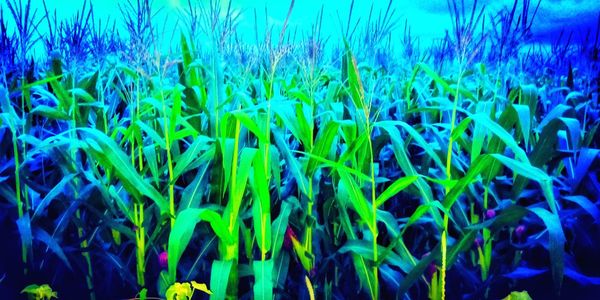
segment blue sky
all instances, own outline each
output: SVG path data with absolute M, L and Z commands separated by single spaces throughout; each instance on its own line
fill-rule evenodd
M 555 40 L 561 30 L 574 31 L 574 37 L 582 36 L 588 28 L 595 29 L 600 11 L 600 1 L 590 0 L 543 0 L 533 28 L 537 41 L 548 42 Z M 393 4 L 401 21 L 399 25 L 398 40 L 401 36 L 404 19 L 408 21 L 414 36 L 419 37 L 425 44 L 432 39 L 443 36 L 446 29 L 450 28 L 451 24 L 447 8 L 446 0 L 420 1 L 416 0 L 394 0 Z M 299 33 L 307 33 L 319 9 L 324 6 L 324 32 L 335 37 L 340 32 L 339 27 L 338 15 L 346 22 L 350 0 L 296 0 L 289 26 L 290 29 L 297 28 Z M 233 0 L 232 5 L 235 11 L 242 12 L 242 16 L 239 31 L 247 34 L 249 39 L 254 37 L 254 9 L 258 10 L 259 32 L 263 32 L 265 18 L 264 13 L 265 7 L 268 7 L 269 20 L 277 32 L 280 25 L 285 18 L 290 2 L 278 0 L 264 0 L 260 1 L 246 0 Z M 81 7 L 83 0 L 46 0 L 50 10 L 57 9 L 58 19 L 70 17 Z M 121 0 L 91 0 L 97 17 L 104 18 L 109 17 L 120 22 L 120 16 L 117 3 Z M 387 5 L 388 0 L 355 0 L 354 18 L 366 19 L 370 6 L 375 3 L 375 13 Z M 157 19 L 161 24 L 165 16 L 175 16 L 182 6 L 187 5 L 187 0 L 154 0 L 155 8 L 163 7 L 163 15 Z M 488 14 L 504 6 L 511 6 L 514 1 L 510 0 L 485 1 L 481 0 L 480 5 L 486 4 Z M 42 10 L 41 0 L 31 0 L 38 9 Z M 469 9 L 473 0 L 465 0 L 466 5 Z M 226 5 L 229 0 L 222 0 L 222 5 Z M 209 0 L 191 0 L 205 3 Z M 533 7 L 538 1 L 531 1 Z M 45 28 L 44 23 L 41 29 L 42 34 Z

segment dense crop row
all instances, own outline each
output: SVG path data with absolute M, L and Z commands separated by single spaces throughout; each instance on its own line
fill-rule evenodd
M 515 9 L 499 12 L 495 21 L 508 23 L 504 30 L 475 37 L 483 14 L 474 3 L 471 15 L 449 5 L 455 24 L 453 34 L 424 54 L 406 52 L 413 40 L 405 30 L 403 59 L 393 60 L 382 50 L 352 52 L 359 41 L 353 35 L 351 15 L 339 50 L 332 51 L 333 63 L 326 62 L 316 34 L 307 49 L 314 51 L 300 55 L 285 42 L 285 24 L 276 45 L 265 42 L 268 55 L 250 61 L 252 54 L 228 56 L 224 36 L 230 37 L 236 17 L 227 10 L 224 22 L 206 16 L 224 16 L 216 4 L 188 16 L 189 33 L 181 33 L 175 55 L 145 52 L 153 37 L 149 2 L 130 2 L 122 8 L 131 37 L 130 48 L 91 29 L 78 27 L 93 15 L 85 9 L 73 22 L 73 29 L 46 43 L 55 50 L 47 63 L 31 68 L 26 62 L 28 29 L 4 41 L 17 64 L 4 66 L 0 86 L 0 196 L 2 203 L 3 238 L 14 259 L 6 257 L 1 282 L 8 293 L 17 293 L 28 283 L 49 283 L 61 295 L 96 298 L 165 296 L 170 299 L 212 294 L 210 298 L 310 298 L 339 299 L 355 296 L 374 298 L 503 298 L 513 291 L 524 290 L 544 298 L 567 294 L 581 296 L 600 285 L 600 261 L 590 256 L 600 250 L 598 196 L 599 145 L 597 43 L 583 50 L 591 55 L 576 62 L 580 73 L 561 57 L 545 54 L 565 76 L 538 74 L 524 64 L 536 59 L 513 51 L 532 25 L 525 21 L 512 28 Z M 396 22 L 390 6 L 376 21 L 367 21 L 368 44 L 382 44 Z M 214 34 L 210 51 L 197 49 L 199 24 L 206 24 Z M 58 40 L 80 36 L 78 43 Z M 30 286 L 25 292 L 40 290 L 41 286 Z M 126 52 L 140 54 L 127 58 Z

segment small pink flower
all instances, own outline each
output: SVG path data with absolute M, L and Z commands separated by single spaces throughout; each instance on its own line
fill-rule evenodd
M 485 212 L 485 216 L 487 219 L 491 219 L 495 217 L 496 215 L 496 211 L 493 209 L 489 209 Z
M 520 225 L 516 227 L 515 232 L 516 237 L 520 239 L 521 238 L 522 238 L 524 234 L 526 229 L 524 225 Z
M 168 254 L 166 251 L 162 251 L 161 253 L 160 251 L 158 258 L 159 264 L 161 268 L 166 269 L 168 268 Z

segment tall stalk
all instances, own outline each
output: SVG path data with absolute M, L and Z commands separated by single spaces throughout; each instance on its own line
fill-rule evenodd
M 378 245 L 377 240 L 378 236 L 377 221 L 377 211 L 376 194 L 375 171 L 373 148 L 371 137 L 371 126 L 369 121 L 369 117 L 367 114 L 366 118 L 367 122 L 367 129 L 369 136 L 367 140 L 369 149 L 370 157 L 371 195 L 371 206 L 373 217 L 373 222 L 371 225 L 372 229 L 373 240 L 372 244 L 373 250 L 373 265 L 372 270 L 374 278 L 374 288 L 372 298 L 375 299 L 379 299 L 379 295 L 378 291 L 379 287 L 378 268 L 377 264 L 378 260 Z
M 21 189 L 20 174 L 19 170 L 20 168 L 20 164 L 18 146 L 17 139 L 16 128 L 13 128 L 12 133 L 12 140 L 13 148 L 15 163 L 15 189 L 16 193 L 18 216 L 20 220 L 24 216 L 23 207 L 23 202 L 21 198 Z M 22 260 L 24 267 L 24 271 L 25 276 L 27 273 L 27 248 L 24 240 L 21 239 Z
M 169 131 L 170 131 L 169 126 L 169 119 L 166 110 L 165 95 L 162 86 L 161 82 L 160 92 L 164 122 L 164 128 L 166 148 L 168 171 L 169 182 L 168 183 L 169 203 L 170 225 L 171 229 L 173 228 L 175 220 L 175 213 L 174 190 L 173 163 L 172 159 L 171 148 L 171 139 Z M 160 81 L 161 76 L 159 76 Z
M 228 230 L 231 236 L 236 237 L 234 243 L 225 245 L 225 252 L 223 257 L 225 261 L 232 261 L 231 269 L 227 286 L 227 298 L 236 298 L 238 291 L 238 270 L 239 244 L 237 237 L 239 234 L 239 224 L 237 219 L 238 217 L 237 213 L 230 213 L 228 223 L 229 225 Z M 230 183 L 229 198 L 228 206 L 230 205 L 235 206 L 238 200 L 234 199 L 236 197 L 237 185 L 238 164 L 239 158 L 239 141 L 241 126 L 240 121 L 236 119 L 235 126 L 235 130 L 233 154 Z
M 447 213 L 444 213 L 443 226 L 443 230 L 441 238 L 441 262 L 442 264 L 439 277 L 440 285 L 441 299 L 444 300 L 446 293 L 446 287 L 445 285 L 446 281 L 447 259 L 447 244 L 448 220 L 449 218 Z M 462 68 L 461 68 L 457 82 L 456 91 L 453 104 L 450 133 L 447 152 L 446 167 L 446 178 L 451 181 L 451 164 L 453 144 L 452 132 L 454 131 L 456 120 L 456 113 L 460 95 L 459 90 L 463 72 Z M 448 194 L 450 190 L 450 186 L 446 185 L 445 190 L 446 194 Z M 450 213 L 451 207 L 447 207 L 448 213 Z
M 90 299 L 95 299 L 95 293 L 93 287 L 93 273 L 90 254 L 87 250 L 83 250 L 82 255 L 86 262 L 87 268 L 86 283 L 90 293 Z M 77 136 L 76 132 L 77 126 L 77 113 L 79 110 L 77 99 L 74 92 L 72 94 L 72 121 L 71 139 L 76 140 Z M 82 249 L 87 249 L 89 245 L 88 240 L 84 236 L 83 227 L 78 226 L 77 230 L 78 236 L 81 241 L 80 245 Z M 74 198 L 79 199 L 79 188 L 78 190 L 79 180 L 76 176 L 73 180 L 74 190 Z M 73 146 L 71 149 L 71 161 L 73 170 L 76 170 L 76 154 L 76 150 Z M 71 75 L 71 88 L 75 90 L 76 82 L 74 69 Z M 78 208 L 76 211 L 76 217 L 81 220 L 81 212 Z
M 136 228 L 135 232 L 136 244 L 136 272 L 138 285 L 141 287 L 145 287 L 145 280 L 144 276 L 145 272 L 145 229 L 143 224 L 144 220 L 144 203 L 134 203 L 134 221 Z

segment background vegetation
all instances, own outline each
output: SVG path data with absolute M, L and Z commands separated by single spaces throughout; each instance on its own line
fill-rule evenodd
M 17 296 L 22 291 L 33 295 L 43 287 L 49 299 L 48 283 L 59 297 L 100 299 L 141 298 L 297 298 L 342 299 L 351 297 L 392 299 L 506 298 L 512 291 L 526 291 L 534 298 L 587 297 L 600 289 L 599 192 L 599 24 L 578 42 L 566 32 L 550 48 L 526 47 L 540 2 L 514 0 L 514 5 L 494 12 L 475 1 L 472 6 L 456 1 L 447 1 L 453 28 L 431 46 L 423 48 L 389 3 L 387 9 L 370 11 L 367 19 L 354 17 L 352 0 L 348 16 L 340 18 L 341 40 L 322 35 L 323 14 L 321 9 L 308 33 L 298 34 L 286 24 L 295 6 L 292 0 L 282 29 L 276 32 L 268 20 L 253 44 L 240 41 L 236 28 L 240 16 L 216 0 L 187 2 L 187 9 L 178 16 L 181 31 L 171 38 L 177 41 L 170 51 L 163 51 L 164 30 L 154 17 L 157 10 L 150 0 L 126 0 L 119 6 L 129 38 L 122 40 L 115 25 L 96 19 L 89 1 L 70 20 L 58 21 L 53 11 L 32 9 L 29 1 L 6 0 L 7 11 L 0 12 L 0 194 L 3 248 L 0 263 L 0 294 Z M 31 49 L 41 43 L 48 56 L 34 58 Z M 14 34 L 5 30 L 8 21 L 15 23 Z M 391 34 L 393 28 L 405 29 L 400 37 Z M 47 27 L 50 34 L 38 35 L 39 27 Z

